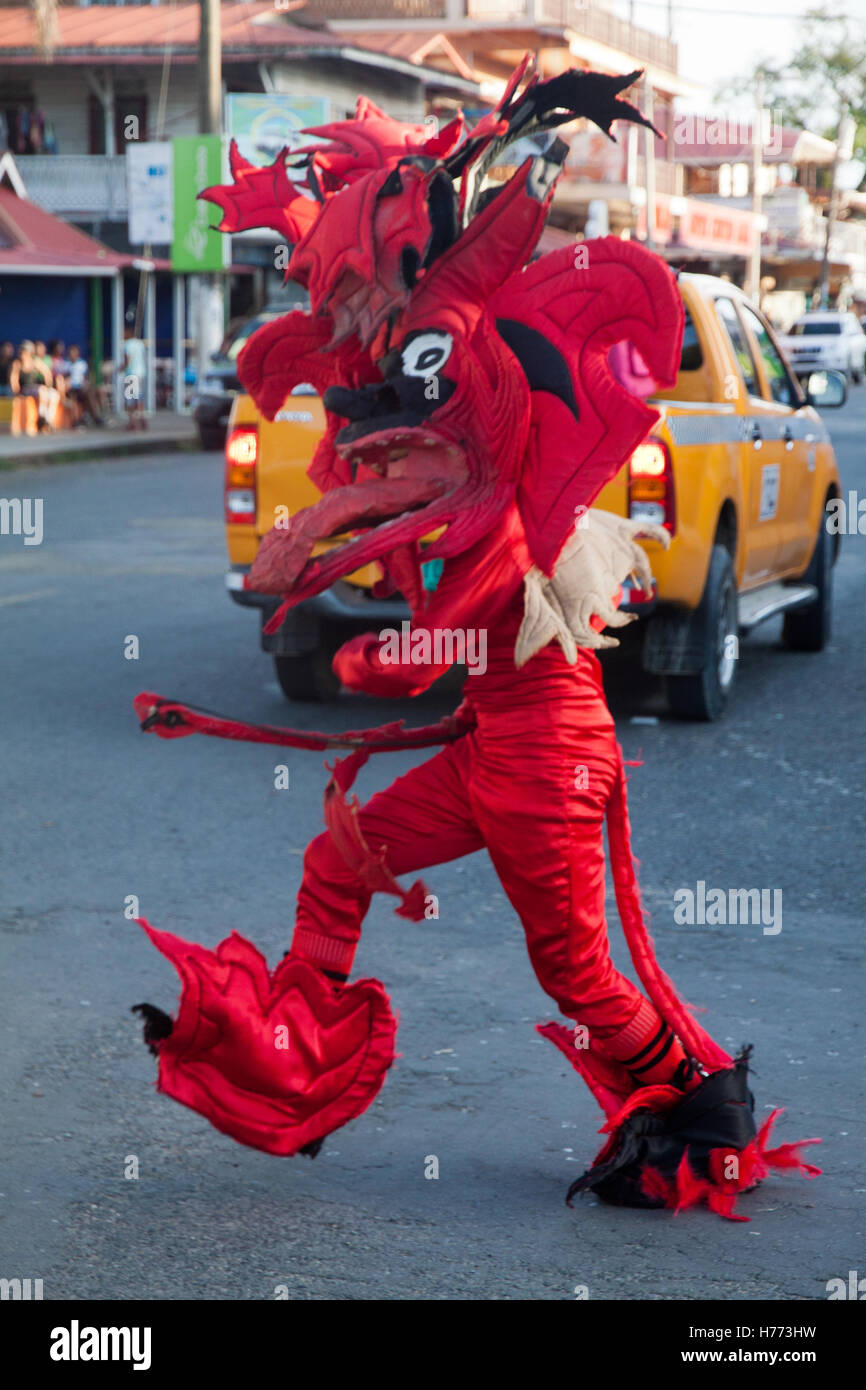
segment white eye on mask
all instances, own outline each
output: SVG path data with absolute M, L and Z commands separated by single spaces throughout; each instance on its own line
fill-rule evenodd
M 401 365 L 403 374 L 413 377 L 426 378 L 438 373 L 448 360 L 453 346 L 453 339 L 449 333 L 432 330 L 418 334 L 403 347 L 401 354 Z

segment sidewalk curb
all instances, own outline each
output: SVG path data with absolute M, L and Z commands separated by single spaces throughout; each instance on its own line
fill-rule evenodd
M 5 454 L 0 450 L 0 471 L 11 471 L 28 466 L 42 466 L 87 461 L 96 462 L 111 461 L 117 458 L 156 453 L 188 451 L 193 452 L 201 451 L 201 446 L 196 435 L 165 436 L 144 432 L 135 439 L 114 438 L 70 444 L 69 448 L 14 454 Z

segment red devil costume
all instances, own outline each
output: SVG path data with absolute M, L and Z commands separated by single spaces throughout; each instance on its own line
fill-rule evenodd
M 542 83 L 522 64 L 500 104 L 468 132 L 459 118 L 439 134 L 393 121 L 362 99 L 354 119 L 320 128 L 295 161 L 256 169 L 232 151 L 233 184 L 204 194 L 223 208 L 224 231 L 269 224 L 295 245 L 288 274 L 309 288 L 312 312 L 290 314 L 255 333 L 239 358 L 239 376 L 265 415 L 272 419 L 294 386 L 309 381 L 323 394 L 329 424 L 309 470 L 323 498 L 264 538 L 248 581 L 255 590 L 284 597 L 269 630 L 295 605 L 372 560 L 382 565 L 381 595 L 400 590 L 412 609 L 411 627 L 397 656 L 377 634 L 362 635 L 341 647 L 333 666 L 346 687 L 401 698 L 425 691 L 454 658 L 442 635 L 473 634 L 486 643 L 484 669 L 468 677 L 460 710 L 431 730 L 391 726 L 335 737 L 239 724 L 147 693 L 135 701 L 144 726 L 168 738 L 198 732 L 306 747 L 349 747 L 326 792 L 326 831 L 307 848 L 291 952 L 271 976 L 256 949 L 236 933 L 213 953 L 142 925 L 181 973 L 184 989 L 177 1021 L 144 1004 L 147 1039 L 159 1056 L 161 1089 L 198 1110 L 231 1137 L 276 1154 L 315 1153 L 326 1134 L 367 1108 L 393 1059 L 395 1021 L 378 981 L 347 981 L 372 892 L 393 893 L 401 916 L 421 920 L 429 897 L 420 880 L 406 890 L 398 878 L 485 848 L 522 923 L 538 980 L 576 1029 L 552 1022 L 539 1029 L 569 1057 L 605 1111 L 605 1147 L 568 1195 L 588 1187 L 615 1204 L 679 1207 L 701 1201 L 730 1217 L 738 1193 L 755 1185 L 773 1165 L 816 1174 L 795 1145 L 767 1149 L 770 1121 L 756 1134 L 745 1053 L 733 1061 L 699 1026 L 658 965 L 643 917 L 630 847 L 623 763 L 593 648 L 613 644 L 600 628 L 626 621 L 616 610 L 620 583 L 632 572 L 650 582 L 638 534 L 664 545 L 667 534 L 591 510 L 592 500 L 646 435 L 658 415 L 616 379 L 610 354 L 624 342 L 656 387 L 672 386 L 679 366 L 682 302 L 668 267 L 638 245 L 608 238 L 532 259 L 567 146 L 546 132 L 581 115 L 608 131 L 614 118 L 649 123 L 618 94 L 634 80 L 573 71 Z M 445 743 L 445 748 L 360 807 L 344 795 L 370 751 Z M 605 914 L 605 820 L 618 909 L 642 990 L 613 968 Z M 510 141 L 533 136 L 539 148 L 502 187 L 484 189 L 485 175 Z M 420 541 L 435 533 L 422 558 L 441 562 L 441 576 L 431 593 L 425 585 Z M 350 537 L 316 555 L 317 542 Z

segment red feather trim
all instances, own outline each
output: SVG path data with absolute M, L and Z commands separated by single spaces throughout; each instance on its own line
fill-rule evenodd
M 648 1196 L 665 1201 L 665 1206 L 677 1213 L 705 1202 L 711 1211 L 729 1220 L 746 1222 L 751 1219 L 735 1212 L 737 1198 L 742 1193 L 750 1190 L 770 1174 L 771 1169 L 795 1171 L 810 1179 L 820 1175 L 822 1170 L 804 1161 L 801 1150 L 807 1146 L 821 1143 L 821 1139 L 809 1139 L 788 1143 L 769 1150 L 766 1145 L 774 1124 L 782 1110 L 776 1109 L 768 1116 L 755 1139 L 742 1150 L 723 1148 L 712 1150 L 708 1160 L 709 1179 L 700 1178 L 690 1166 L 687 1152 L 683 1155 L 673 1182 L 669 1181 L 655 1168 L 647 1168 L 642 1176 L 642 1189 Z

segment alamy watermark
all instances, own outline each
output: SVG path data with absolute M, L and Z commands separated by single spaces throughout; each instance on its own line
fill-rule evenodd
M 687 144 L 691 145 L 726 146 L 740 150 L 752 147 L 754 134 L 760 133 L 763 154 L 781 154 L 783 146 L 782 140 L 784 125 L 773 110 L 765 108 L 760 111 L 760 132 L 755 132 L 755 114 L 708 116 L 704 114 L 684 113 L 674 119 L 673 140 L 675 145 Z
M 421 628 L 413 631 L 409 620 L 403 620 L 400 631 L 394 628 L 383 629 L 379 634 L 379 657 L 383 665 L 397 664 L 410 665 L 442 665 L 455 663 L 466 666 L 470 675 L 483 675 L 487 668 L 487 629 L 464 629 L 437 628 L 432 630 Z
M 0 535 L 4 536 L 8 535 L 21 536 L 25 545 L 41 545 L 43 538 L 43 498 L 0 498 Z
M 847 500 L 841 497 L 832 498 L 827 501 L 825 510 L 826 514 L 825 524 L 827 532 L 832 535 L 844 534 L 849 535 L 866 535 L 866 497 L 860 497 L 856 490 L 850 489 L 847 494 Z
M 69 1327 L 57 1326 L 51 1330 L 50 1358 L 55 1361 L 119 1361 L 132 1362 L 134 1370 L 149 1370 L 151 1363 L 151 1327 L 109 1327 L 81 1326 L 79 1320 L 73 1319 Z
M 0 1302 L 9 1300 L 16 1301 L 43 1300 L 43 1279 L 19 1278 L 20 1277 L 8 1278 L 0 1278 Z
M 680 925 L 701 925 L 714 926 L 737 925 L 762 925 L 764 935 L 778 935 L 782 929 L 782 889 L 707 888 L 706 881 L 698 880 L 695 889 L 681 888 L 674 892 L 674 921 Z

